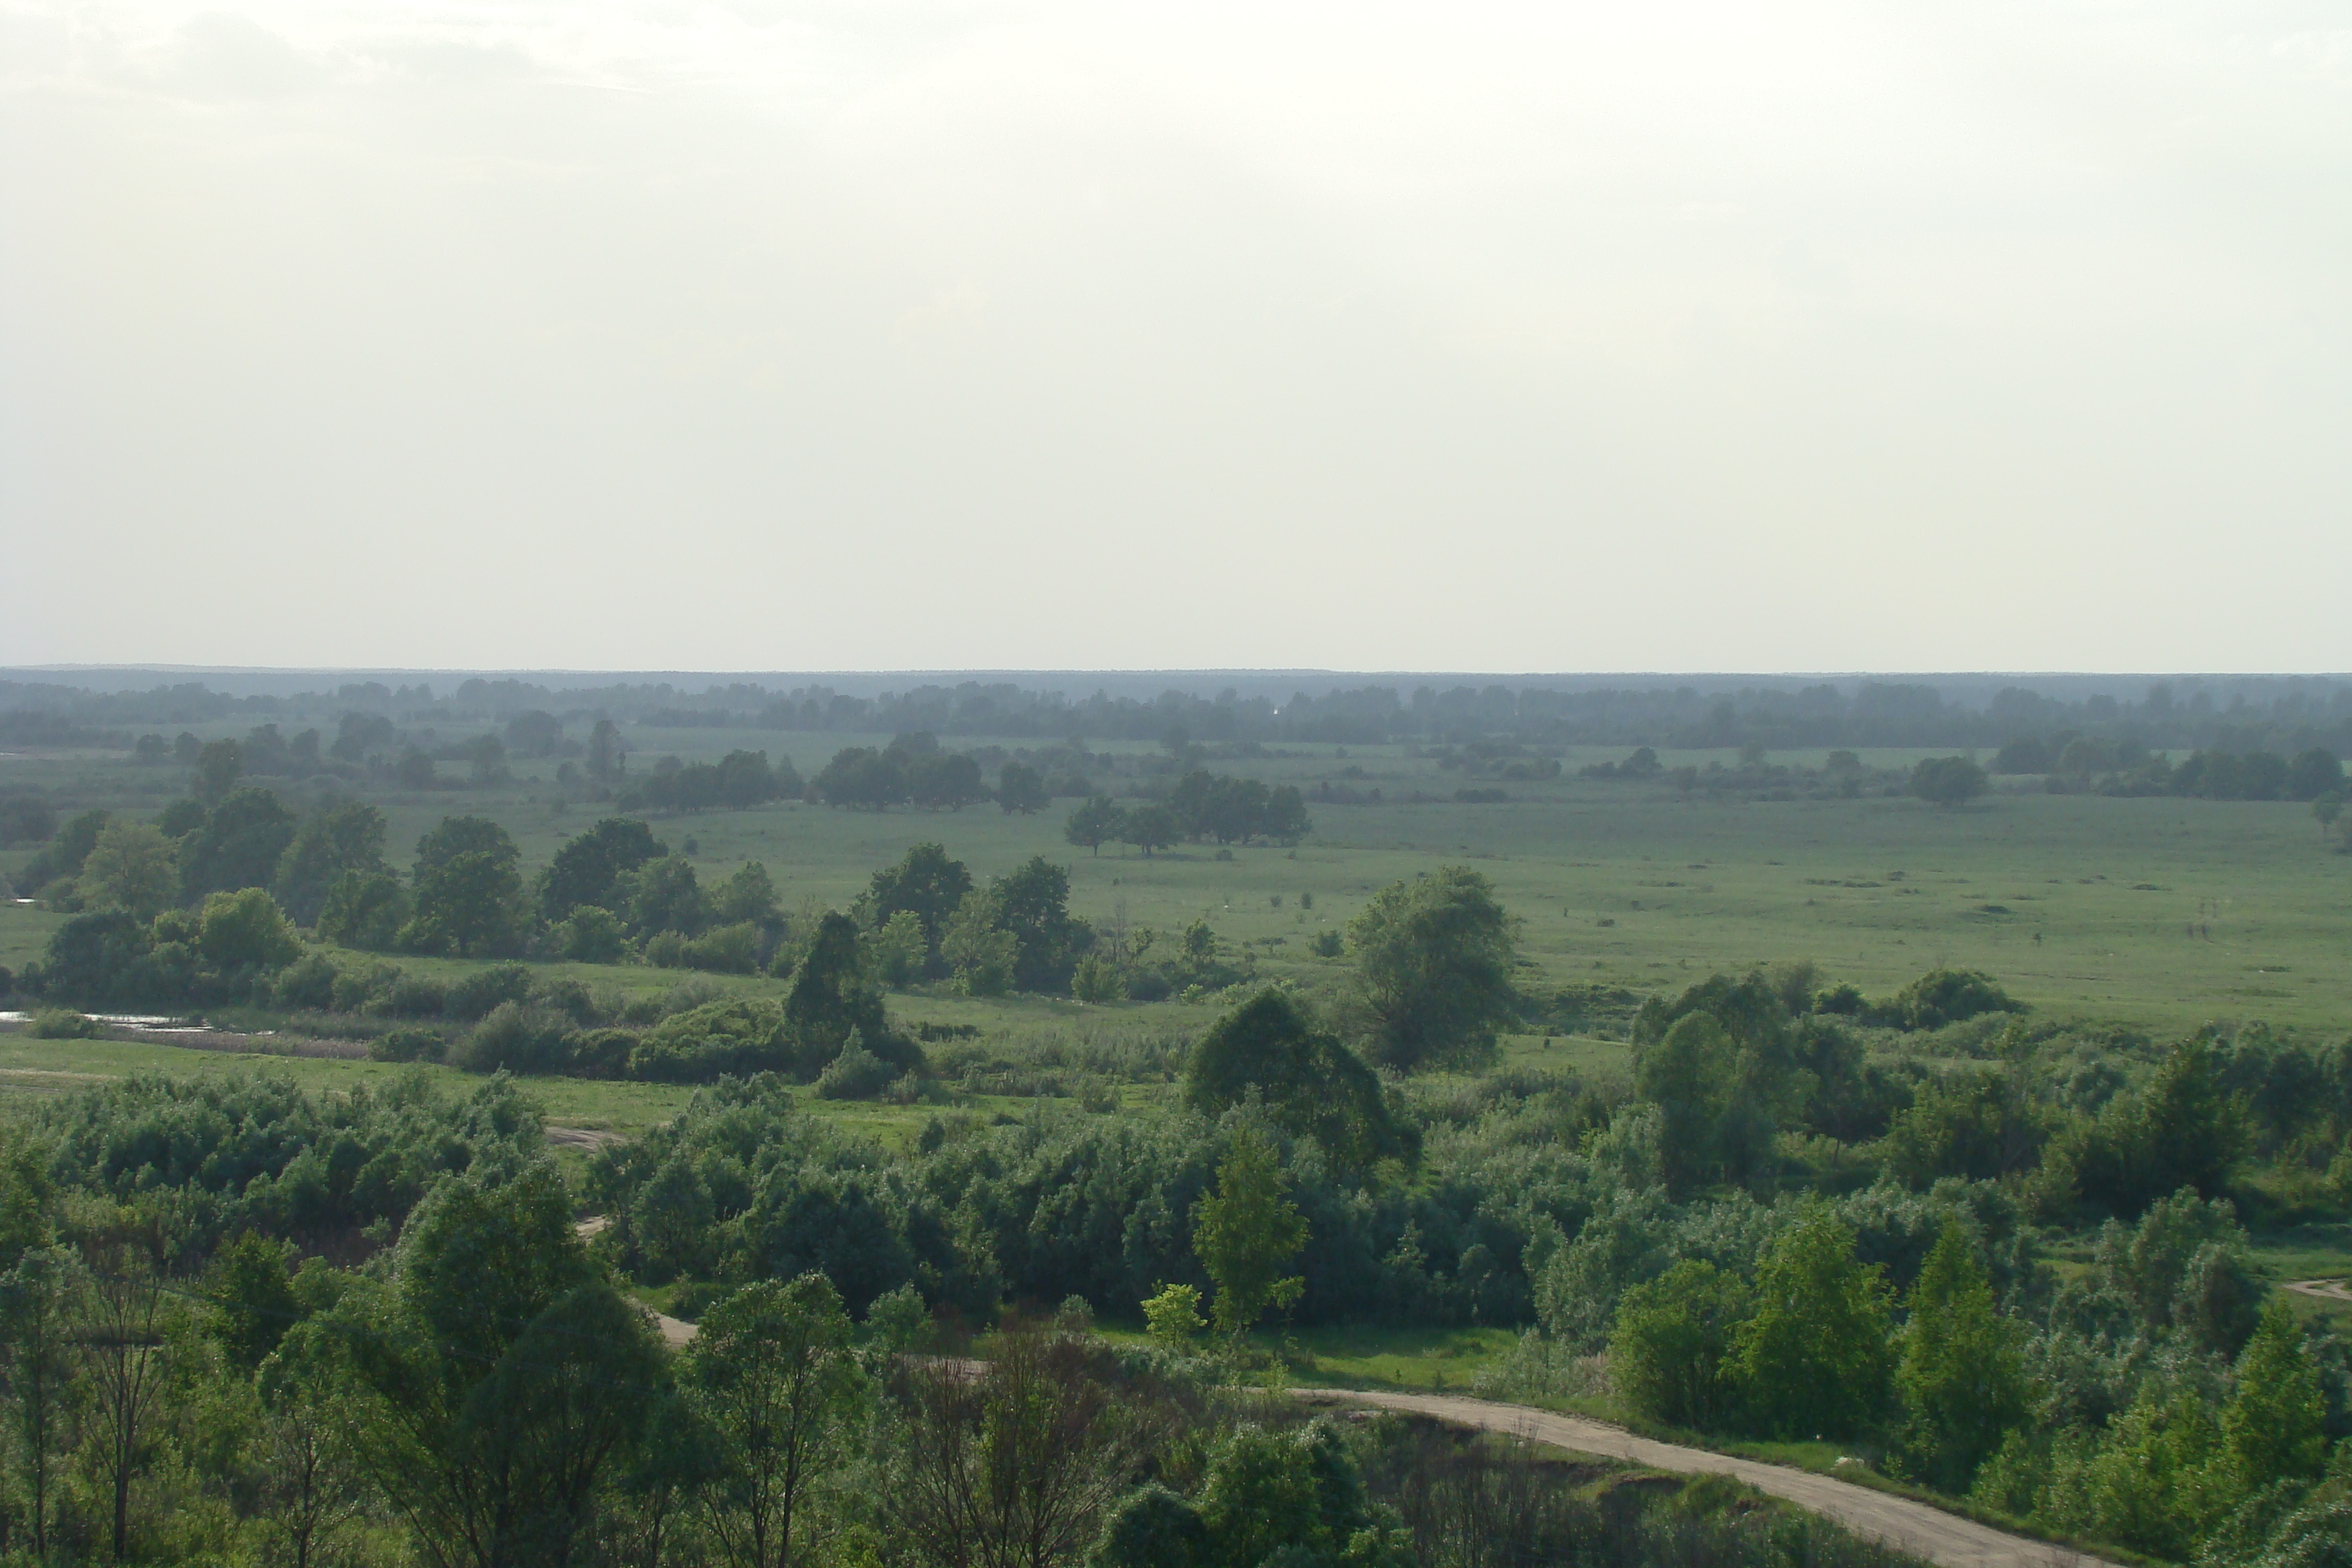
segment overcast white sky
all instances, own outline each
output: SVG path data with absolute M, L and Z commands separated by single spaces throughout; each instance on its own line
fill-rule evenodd
M 2352 658 L 2352 12 L 2263 0 L 1695 0 L 1298 4 L 1282 0 L 862 0 L 139 3 L 0 1 L 0 660 L 648 668 L 1298 667 L 1484 669 L 2345 669 Z

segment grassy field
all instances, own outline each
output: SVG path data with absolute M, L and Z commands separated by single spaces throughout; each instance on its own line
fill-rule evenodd
M 1855 799 L 1686 799 L 1664 785 L 1577 781 L 1509 784 L 1505 804 L 1394 803 L 1410 791 L 1449 795 L 1463 780 L 1400 748 L 1320 749 L 1212 766 L 1310 786 L 1328 779 L 1391 797 L 1388 805 L 1313 806 L 1316 833 L 1297 848 L 1191 846 L 1150 858 L 1113 848 L 1094 856 L 1062 841 L 1066 802 L 1033 817 L 997 811 L 851 813 L 796 803 L 663 820 L 656 831 L 713 879 L 748 858 L 766 863 L 790 907 L 847 904 L 874 869 L 933 838 L 986 877 L 1039 852 L 1070 867 L 1076 913 L 1167 930 L 1205 917 L 1228 943 L 1246 944 L 1263 972 L 1318 986 L 1337 967 L 1305 952 L 1314 934 L 1342 924 L 1379 886 L 1451 861 L 1477 866 L 1520 920 L 1532 984 L 1599 982 L 1644 992 L 1674 987 L 1712 970 L 1803 956 L 1876 994 L 1941 964 L 1984 969 L 2043 1012 L 2121 1022 L 2160 1034 L 2259 1017 L 2283 1028 L 2327 1032 L 2342 1026 L 2352 985 L 2352 860 L 2325 852 L 2305 807 L 2284 804 L 1997 794 L 1956 813 L 1880 794 Z M 444 814 L 479 812 L 507 825 L 533 865 L 603 812 L 525 784 L 499 790 L 369 795 L 391 814 L 395 855 Z M 110 759 L 0 759 L 0 784 L 41 783 L 58 797 L 149 811 L 162 800 L 142 791 L 172 770 L 137 770 Z M 0 964 L 18 965 L 38 953 L 58 917 L 10 906 L 0 910 Z M 1033 1004 L 946 1004 L 911 1005 L 1027 1026 Z M 741 744 L 778 749 L 775 734 L 690 731 L 691 757 Z M 796 736 L 789 748 L 805 773 L 847 737 Z M 597 977 L 627 989 L 665 986 L 673 976 L 638 969 Z M 1716 752 L 1666 753 L 1667 766 L 1727 760 Z M 1911 753 L 1869 753 L 1872 766 L 1899 767 Z M 1143 1023 L 1167 1009 L 1129 1008 Z

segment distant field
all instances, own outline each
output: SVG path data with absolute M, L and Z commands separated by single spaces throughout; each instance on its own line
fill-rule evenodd
M 1251 943 L 1262 973 L 1318 986 L 1338 968 L 1305 952 L 1313 934 L 1342 924 L 1380 885 L 1452 861 L 1476 865 L 1522 921 L 1530 984 L 1608 983 L 1644 992 L 1677 986 L 1711 970 L 1803 956 L 1876 994 L 1941 964 L 1984 969 L 2040 1010 L 2177 1033 L 2218 1019 L 2331 1033 L 2346 1026 L 2352 990 L 2352 858 L 2326 853 L 2305 806 L 1998 793 L 1954 814 L 1906 798 L 1686 801 L 1668 786 L 1569 781 L 1507 784 L 1506 804 L 1313 805 L 1316 833 L 1297 849 L 1189 846 L 1149 858 L 1117 848 L 1094 856 L 1062 841 L 1066 801 L 1034 816 L 1006 816 L 991 805 L 953 812 L 850 813 L 799 803 L 656 821 L 673 848 L 691 838 L 706 881 L 751 858 L 766 862 L 787 904 L 846 905 L 872 872 L 922 839 L 937 839 L 984 877 L 1041 852 L 1070 868 L 1076 913 L 1168 930 L 1205 917 L 1226 942 Z M 603 813 L 525 784 L 508 790 L 368 795 L 391 814 L 395 860 L 441 815 L 477 812 L 505 823 L 534 864 Z M 1209 765 L 1282 782 L 1449 795 L 1465 781 L 1400 748 L 1325 748 Z M 41 782 L 61 799 L 86 798 L 137 811 L 161 805 L 160 774 L 104 759 L 0 759 L 0 783 Z M 702 731 L 634 734 L 691 759 L 742 745 L 790 755 L 805 775 L 852 737 Z M 926 997 L 909 1009 L 1013 1026 L 1104 1011 L 1027 1001 L 990 1004 Z M 0 963 L 16 966 L 38 953 L 58 917 L 0 907 Z M 1195 1026 L 1195 1011 L 1169 1004 L 1114 1010 L 1132 1022 Z M 675 975 L 640 969 L 601 977 L 633 989 L 670 984 Z M 1727 752 L 1665 753 L 1667 766 L 1729 760 Z M 1917 752 L 1869 752 L 1872 766 L 1901 767 Z

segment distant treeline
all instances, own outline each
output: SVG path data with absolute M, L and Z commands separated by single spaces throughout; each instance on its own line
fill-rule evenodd
M 1563 690 L 1539 686 L 1367 686 L 1283 700 L 1170 690 L 1154 699 L 1030 689 L 1006 681 L 925 686 L 865 698 L 814 685 L 781 691 L 746 681 L 689 692 L 665 682 L 560 689 L 522 680 L 471 678 L 447 692 L 368 681 L 297 696 L 231 697 L 194 683 L 111 694 L 58 684 L 0 681 L 0 720 L 55 744 L 140 725 L 194 724 L 243 716 L 347 724 L 346 713 L 415 725 L 607 720 L 650 730 L 735 729 L 1165 742 L 1174 732 L 1192 742 L 1454 743 L 1506 736 L 1528 745 L 1651 745 L 1668 748 L 2001 747 L 2021 736 L 2070 732 L 2158 750 L 2275 751 L 2287 755 L 2321 744 L 2341 752 L 2352 744 L 2352 684 L 2322 679 L 2274 679 L 2217 692 L 2200 684 L 2158 682 L 2136 698 L 2105 694 L 2067 700 L 2013 685 L 1973 708 L 1929 685 L 1883 681 L 1824 682 L 1798 689 L 1665 688 Z

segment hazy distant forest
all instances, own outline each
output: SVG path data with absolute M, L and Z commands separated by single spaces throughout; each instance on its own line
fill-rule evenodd
M 102 690 L 28 676 L 0 699 L 0 1562 L 875 1564 L 1209 1568 L 1604 1563 L 1674 1568 L 1894 1568 L 1901 1552 L 1759 1493 L 1295 1398 L 1296 1386 L 1432 1391 L 1601 1417 L 1678 1443 L 1822 1472 L 2122 1563 L 2352 1565 L 2352 682 L 2275 679 L 2138 682 L 1398 685 L 1080 697 L 983 681 L 856 695 L 821 687 L 365 683 Z

